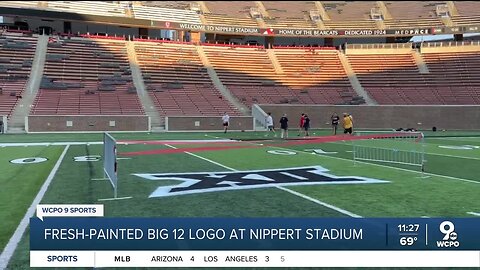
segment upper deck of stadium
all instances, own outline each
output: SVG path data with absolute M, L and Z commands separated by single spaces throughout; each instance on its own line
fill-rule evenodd
M 199 26 L 226 26 L 267 29 L 314 29 L 318 30 L 363 29 L 377 30 L 400 29 L 418 29 L 449 28 L 464 27 L 473 32 L 480 23 L 480 2 L 472 1 L 315 1 L 244 1 L 232 2 L 210 1 L 67 1 L 2 1 L 0 8 L 8 8 L 9 12 L 15 9 L 79 14 L 87 16 L 93 16 L 164 22 L 163 26 L 175 28 L 180 24 L 189 24 L 184 28 L 195 28 L 206 30 Z

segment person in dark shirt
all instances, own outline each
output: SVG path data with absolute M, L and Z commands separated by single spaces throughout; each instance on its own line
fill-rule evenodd
M 288 137 L 288 121 L 287 114 L 283 114 L 283 115 L 280 120 L 281 132 L 281 138 L 283 139 L 287 139 Z
M 304 116 L 304 125 L 303 127 L 305 132 L 305 136 L 309 136 L 310 120 L 310 119 L 306 113 Z
M 333 134 L 336 135 L 337 133 L 337 129 L 339 122 L 340 118 L 339 117 L 336 113 L 333 113 L 331 117 L 331 122 L 333 130 Z

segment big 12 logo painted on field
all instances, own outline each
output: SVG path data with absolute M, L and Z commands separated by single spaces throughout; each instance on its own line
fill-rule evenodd
M 161 181 L 169 181 L 173 180 L 178 181 L 178 184 L 172 185 L 161 185 L 148 197 L 162 197 L 213 192 L 262 188 L 282 186 L 316 185 L 337 184 L 359 184 L 382 183 L 387 183 L 388 181 L 357 176 L 338 176 L 328 173 L 329 170 L 320 166 L 312 166 L 308 167 L 300 167 L 262 170 L 211 172 L 169 173 L 133 174 L 146 180 Z

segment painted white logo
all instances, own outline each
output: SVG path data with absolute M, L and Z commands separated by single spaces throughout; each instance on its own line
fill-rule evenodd
M 11 160 L 10 159 L 10 163 L 17 164 L 32 164 L 44 162 L 48 160 L 47 158 L 39 157 L 29 157 L 27 158 L 23 158 Z
M 181 182 L 177 184 L 165 186 L 163 185 L 159 186 L 149 197 L 162 197 L 223 191 L 263 188 L 281 186 L 321 185 L 324 184 L 357 184 L 386 183 L 387 181 L 356 176 L 336 176 L 328 173 L 328 170 L 320 166 L 312 166 L 310 167 L 303 167 L 287 168 L 268 170 L 240 171 L 213 172 L 177 173 L 137 174 L 133 174 L 146 180 L 161 181 L 169 181 L 176 180 Z
M 100 161 L 101 157 L 102 156 L 96 155 L 92 155 L 88 156 L 80 156 L 74 157 L 74 161 L 77 162 L 93 162 Z
M 293 151 L 283 150 L 268 150 L 267 152 L 271 154 L 280 155 L 296 155 L 297 153 Z

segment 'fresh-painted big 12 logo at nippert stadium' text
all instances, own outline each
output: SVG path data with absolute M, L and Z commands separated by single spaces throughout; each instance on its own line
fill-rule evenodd
M 437 241 L 437 247 L 440 248 L 457 248 L 460 246 L 460 242 L 456 240 L 458 240 L 458 236 L 456 232 L 455 233 L 455 228 L 454 224 L 450 221 L 444 221 L 439 225 L 439 229 L 442 234 L 444 234 L 444 236 L 442 241 Z

